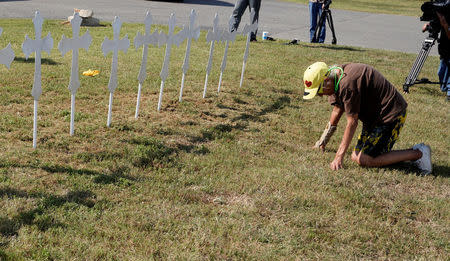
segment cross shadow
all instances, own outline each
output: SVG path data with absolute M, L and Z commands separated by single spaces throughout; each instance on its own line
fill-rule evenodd
M 39 167 L 42 169 L 50 173 L 65 173 L 71 175 L 87 175 L 94 176 L 93 182 L 99 184 L 130 184 L 130 182 L 135 181 L 135 178 L 125 174 L 127 169 L 123 167 L 114 168 L 107 173 L 108 174 L 104 173 L 87 169 L 77 169 L 70 167 L 58 165 L 46 165 Z
M 46 164 L 46 163 L 39 165 L 29 164 L 31 165 L 23 165 L 12 162 L 5 161 L 0 163 L 0 168 L 8 168 L 13 167 L 18 168 L 22 168 L 41 169 L 49 173 L 64 173 L 70 175 L 84 175 L 93 176 L 93 182 L 97 184 L 113 184 L 118 185 L 122 184 L 127 185 L 136 180 L 135 178 L 126 174 L 128 169 L 125 167 L 115 167 L 110 169 L 109 171 L 101 172 L 84 168 L 80 169 L 54 164 Z M 2 195 L 0 192 L 0 198 Z
M 267 106 L 263 108 L 258 112 L 254 114 L 250 114 L 245 112 L 238 116 L 232 119 L 232 122 L 243 120 L 249 121 L 249 120 L 257 122 L 263 122 L 267 121 L 261 117 L 267 114 L 267 113 L 271 113 L 275 111 L 283 109 L 285 106 L 290 105 L 291 101 L 289 97 L 285 95 L 280 97 Z
M 218 124 L 212 127 L 206 128 L 202 130 L 199 136 L 190 136 L 191 142 L 196 143 L 203 143 L 217 139 L 233 139 L 233 136 L 231 132 L 234 130 L 244 130 L 247 126 L 248 125 L 237 123 L 239 124 Z M 196 152 L 198 153 L 196 154 L 205 154 L 209 152 L 208 150 L 204 151 L 200 150 Z
M 90 190 L 76 190 L 67 192 L 65 195 L 60 196 L 44 193 L 30 193 L 26 191 L 14 189 L 14 188 L 7 187 L 0 189 L 0 197 L 17 198 L 36 199 L 40 200 L 37 207 L 33 209 L 21 211 L 11 218 L 0 216 L 0 235 L 7 237 L 16 236 L 18 235 L 18 230 L 25 225 L 35 225 L 42 232 L 54 227 L 64 227 L 66 225 L 57 221 L 50 215 L 52 207 L 59 207 L 67 203 L 73 203 L 91 208 L 96 204 L 93 200 L 96 196 Z

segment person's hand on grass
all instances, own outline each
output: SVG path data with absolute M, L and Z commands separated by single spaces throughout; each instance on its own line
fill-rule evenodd
M 325 145 L 319 145 L 316 143 L 313 147 L 313 149 L 319 149 L 323 152 L 325 152 Z
M 343 159 L 340 157 L 335 157 L 335 158 L 330 164 L 330 168 L 333 170 L 338 170 L 342 168 L 343 166 L 342 161 L 343 163 Z

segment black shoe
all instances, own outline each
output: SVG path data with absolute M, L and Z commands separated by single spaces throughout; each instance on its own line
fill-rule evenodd
M 288 43 L 285 44 L 287 45 L 298 45 L 298 40 L 296 39 L 294 39 Z

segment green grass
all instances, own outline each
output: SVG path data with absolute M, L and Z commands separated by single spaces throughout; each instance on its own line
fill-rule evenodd
M 334 9 L 343 9 L 348 10 L 375 13 L 390 14 L 410 16 L 414 16 L 418 17 L 422 15 L 421 6 L 425 1 L 423 0 L 405 0 L 401 1 L 381 0 L 373 0 L 369 1 L 365 0 L 334 0 L 329 8 Z M 304 4 L 308 4 L 309 0 L 281 0 L 286 1 L 299 3 Z
M 327 122 L 331 108 L 324 99 L 302 100 L 302 75 L 305 68 L 317 60 L 332 63 L 360 62 L 373 65 L 400 89 L 416 55 L 343 46 L 301 44 L 296 46 L 283 45 L 279 42 L 252 42 L 243 87 L 239 89 L 239 83 L 245 39 L 240 37 L 231 45 L 221 93 L 216 94 L 223 43 L 216 46 L 207 99 L 201 99 L 209 48 L 203 31 L 199 41 L 193 43 L 190 70 L 187 75 L 183 103 L 177 102 L 185 44 L 174 48 L 161 113 L 156 112 L 164 50 L 151 47 L 149 53 L 148 77 L 144 84 L 140 118 L 134 119 L 137 79 L 142 51 L 132 49 L 119 55 L 118 88 L 115 93 L 111 128 L 106 127 L 108 104 L 108 84 L 111 56 L 103 57 L 100 46 L 104 36 L 112 37 L 111 26 L 89 28 L 94 40 L 89 52 L 80 51 L 80 71 L 97 68 L 102 72 L 96 77 L 81 77 L 81 87 L 77 94 L 77 113 L 74 136 L 69 136 L 70 95 L 67 87 L 70 75 L 71 53 L 62 58 L 56 47 L 63 33 L 71 38 L 71 28 L 56 21 L 45 21 L 43 29 L 44 35 L 51 31 L 55 45 L 50 55 L 43 54 L 42 77 L 43 94 L 40 100 L 37 150 L 32 149 L 33 100 L 31 96 L 34 62 L 25 60 L 21 48 L 25 33 L 34 38 L 31 20 L 1 19 L 0 26 L 5 29 L 0 39 L 0 48 L 10 41 L 17 56 L 10 69 L 0 67 L 0 260 L 104 260 L 193 259 L 243 259 L 248 260 L 303 259 L 430 259 L 445 260 L 450 250 L 450 208 L 448 104 L 437 86 L 414 86 L 406 97 L 409 104 L 407 121 L 395 148 L 409 148 L 420 141 L 430 144 L 433 150 L 434 174 L 426 177 L 419 176 L 414 167 L 406 163 L 382 169 L 360 168 L 346 158 L 344 169 L 334 172 L 329 169 L 345 125 L 343 119 L 325 154 L 311 149 Z M 429 57 L 420 76 L 435 79 L 438 57 Z M 140 24 L 124 24 L 122 34 L 133 38 L 144 26 Z

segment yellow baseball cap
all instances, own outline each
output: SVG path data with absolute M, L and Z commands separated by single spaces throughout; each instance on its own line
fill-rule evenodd
M 305 89 L 304 92 L 303 99 L 308 100 L 308 99 L 312 99 L 317 93 L 320 85 L 322 84 L 326 77 L 326 75 L 328 71 L 328 66 L 323 62 L 316 62 L 308 67 L 304 72 L 303 81 Z

